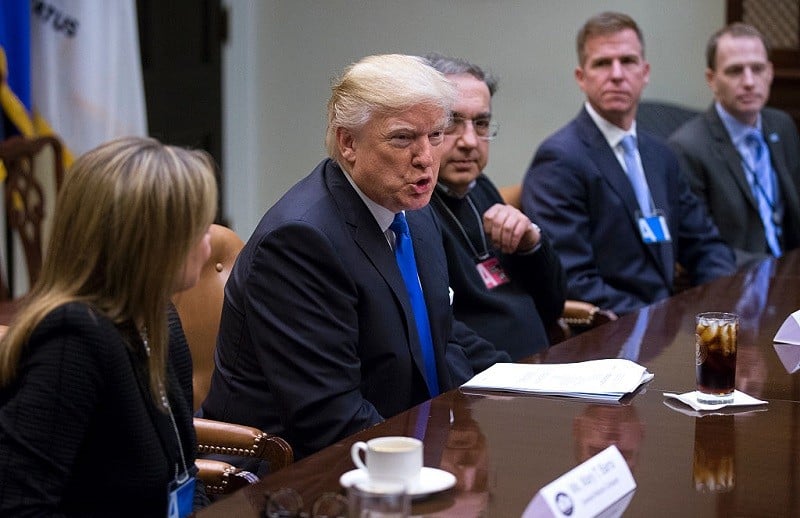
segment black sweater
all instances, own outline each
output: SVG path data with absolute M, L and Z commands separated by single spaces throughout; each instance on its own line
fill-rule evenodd
M 547 328 L 555 322 L 562 312 L 565 299 L 565 284 L 562 266 L 547 237 L 543 233 L 538 251 L 528 254 L 505 254 L 493 248 L 487 236 L 488 251 L 498 259 L 510 282 L 491 289 L 487 288 L 476 268 L 478 262 L 462 231 L 445 208 L 445 205 L 459 221 L 479 254 L 483 251 L 483 243 L 479 233 L 483 233 L 483 224 L 476 217 L 466 197 L 460 199 L 449 196 L 438 186 L 431 203 L 443 224 L 450 286 L 454 291 L 453 311 L 456 317 L 498 348 L 507 351 L 515 361 L 547 348 L 549 344 Z M 489 179 L 481 175 L 468 195 L 480 216 L 495 203 L 503 203 L 502 197 Z

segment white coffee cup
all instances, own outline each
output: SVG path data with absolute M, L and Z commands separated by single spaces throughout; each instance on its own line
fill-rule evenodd
M 366 442 L 358 441 L 351 446 L 351 456 L 354 463 L 358 468 L 366 471 L 370 478 L 398 478 L 404 480 L 409 487 L 414 486 L 419 478 L 423 463 L 423 446 L 421 441 L 412 437 L 394 436 L 389 436 L 372 439 Z M 361 454 L 362 450 L 365 454 L 366 462 L 362 461 Z

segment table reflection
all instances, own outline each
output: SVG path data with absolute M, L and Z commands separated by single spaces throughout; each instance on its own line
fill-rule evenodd
M 626 405 L 618 406 L 596 404 L 587 406 L 584 412 L 574 418 L 573 427 L 576 459 L 580 464 L 609 447 L 615 444 L 633 473 L 638 462 L 639 453 L 644 434 L 644 426 L 639 418 L 635 407 Z
M 777 343 L 772 344 L 775 351 L 787 372 L 790 374 L 797 372 L 800 368 L 800 345 Z
M 755 344 L 750 346 L 739 346 L 737 352 L 736 379 L 736 388 L 740 391 L 759 399 L 763 397 L 765 384 L 768 378 L 768 372 L 764 350 Z
M 695 419 L 695 433 L 693 471 L 693 477 L 696 491 L 703 493 L 712 493 L 727 492 L 733 489 L 735 485 L 735 415 L 708 415 Z
M 774 260 L 768 259 L 759 263 L 747 271 L 742 287 L 741 295 L 736 303 L 734 311 L 739 315 L 739 324 L 736 379 L 736 389 L 760 399 L 764 393 L 764 388 L 768 370 L 766 365 L 765 352 L 758 345 L 764 317 L 767 309 L 767 302 L 770 290 L 771 279 L 774 275 L 775 265 Z
M 762 317 L 766 309 L 770 291 L 771 279 L 774 274 L 775 265 L 774 261 L 767 259 L 754 266 L 746 272 L 744 282 L 742 283 L 741 294 L 735 305 L 734 312 L 739 315 L 740 332 L 744 331 L 756 336 L 760 325 Z
M 471 409 L 467 405 L 467 398 L 460 395 L 453 397 L 452 420 L 441 455 L 440 468 L 455 474 L 457 481 L 453 493 L 454 502 L 447 510 L 447 516 L 477 516 L 486 509 L 489 498 L 488 484 L 489 472 L 489 459 L 487 441 L 478 424 L 473 418 Z M 429 516 L 438 516 L 436 513 Z

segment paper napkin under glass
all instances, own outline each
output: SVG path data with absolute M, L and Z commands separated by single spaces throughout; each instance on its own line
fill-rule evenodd
M 734 397 L 732 403 L 718 404 L 708 404 L 699 402 L 697 398 L 699 391 L 693 391 L 682 394 L 677 394 L 665 392 L 664 396 L 668 398 L 674 398 L 689 406 L 695 410 L 700 411 L 716 410 L 727 407 L 738 406 L 744 406 L 763 405 L 769 402 L 760 400 L 738 390 L 734 390 Z

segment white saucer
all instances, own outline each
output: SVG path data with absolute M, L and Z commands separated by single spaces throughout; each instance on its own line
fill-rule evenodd
M 409 488 L 409 493 L 412 498 L 419 498 L 448 489 L 454 486 L 456 482 L 456 477 L 452 474 L 446 471 L 435 468 L 423 467 L 421 471 L 419 481 Z M 346 488 L 349 487 L 355 483 L 368 478 L 366 471 L 361 469 L 355 469 L 343 474 L 339 480 L 341 485 Z

